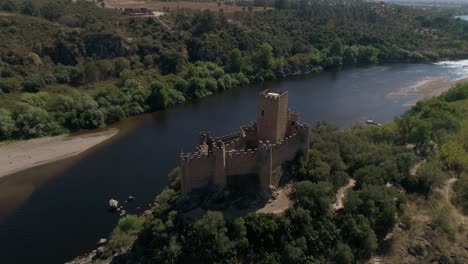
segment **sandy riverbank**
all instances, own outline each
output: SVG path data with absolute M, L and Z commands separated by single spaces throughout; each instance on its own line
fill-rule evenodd
M 410 106 L 415 105 L 417 101 L 433 97 L 438 96 L 447 91 L 455 84 L 464 82 L 468 82 L 468 78 L 463 79 L 455 81 L 447 81 L 441 78 L 433 78 L 422 83 L 416 86 L 414 90 L 403 89 L 399 91 L 393 92 L 389 94 L 389 97 L 394 98 L 399 98 L 404 97 L 410 95 L 417 95 L 421 97 L 405 104 Z
M 9 143 L 0 143 L 0 177 L 1 177 L 26 169 L 47 163 L 63 159 L 80 154 L 88 149 L 105 141 L 117 134 L 118 129 L 109 129 L 104 131 L 73 136 L 64 135 L 52 137 L 47 137 Z

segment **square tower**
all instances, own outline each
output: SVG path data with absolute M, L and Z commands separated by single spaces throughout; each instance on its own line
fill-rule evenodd
M 266 90 L 260 93 L 259 100 L 257 118 L 257 139 L 266 142 L 267 140 L 271 143 L 275 144 L 285 138 L 288 118 L 288 96 L 287 92 L 273 92 L 269 90 Z

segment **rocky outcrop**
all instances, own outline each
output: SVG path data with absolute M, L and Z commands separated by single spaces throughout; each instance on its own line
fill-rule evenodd
M 27 61 L 36 66 L 44 65 L 41 59 L 38 54 L 37 54 L 33 52 L 28 52 L 26 56 Z

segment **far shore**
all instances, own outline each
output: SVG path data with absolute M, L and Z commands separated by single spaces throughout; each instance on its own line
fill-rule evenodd
M 447 81 L 441 78 L 433 78 L 426 81 L 416 86 L 415 90 L 405 91 L 399 91 L 390 93 L 388 96 L 394 98 L 400 98 L 409 95 L 418 95 L 421 97 L 405 104 L 407 106 L 411 106 L 415 105 L 418 101 L 422 99 L 426 99 L 438 96 L 447 91 L 454 85 L 458 83 L 467 82 L 468 78 L 461 79 L 456 81 Z
M 112 128 L 104 131 L 75 135 L 63 135 L 51 137 L 46 137 L 20 141 L 0 143 L 0 178 L 16 172 L 44 164 L 56 161 L 77 155 L 109 139 L 118 133 L 118 129 Z

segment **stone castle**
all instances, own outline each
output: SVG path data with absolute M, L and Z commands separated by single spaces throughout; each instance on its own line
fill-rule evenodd
M 188 154 L 182 153 L 180 161 L 182 194 L 187 194 L 195 190 L 213 187 L 222 189 L 246 176 L 255 177 L 260 189 L 266 191 L 272 185 L 276 185 L 276 181 L 273 177 L 273 172 L 280 167 L 284 161 L 293 160 L 298 153 L 303 154 L 308 152 L 309 140 L 309 125 L 299 123 L 299 115 L 288 110 L 288 93 L 266 90 L 260 93 L 257 114 L 257 121 L 241 128 L 239 132 L 221 137 L 213 137 L 208 133 L 200 133 L 200 143 L 195 152 Z M 309 155 L 303 155 L 306 160 Z

